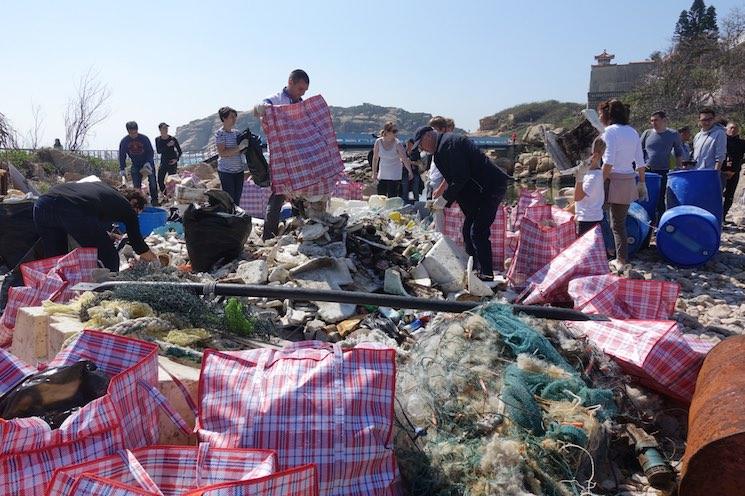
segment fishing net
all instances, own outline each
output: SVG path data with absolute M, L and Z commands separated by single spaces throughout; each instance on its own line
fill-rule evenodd
M 509 307 L 491 304 L 478 308 L 474 314 L 437 318 L 421 335 L 399 369 L 396 446 L 403 478 L 412 495 L 540 494 L 553 495 L 581 495 L 592 483 L 590 475 L 582 477 L 592 453 L 601 446 L 605 435 L 604 422 L 617 412 L 612 390 L 590 387 L 571 363 L 571 355 L 558 351 L 551 341 L 514 315 Z

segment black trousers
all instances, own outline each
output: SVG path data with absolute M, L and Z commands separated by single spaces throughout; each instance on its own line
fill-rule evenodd
M 157 182 L 161 193 L 165 194 L 166 187 L 165 184 L 165 178 L 170 174 L 175 174 L 177 170 L 177 164 L 165 164 L 161 162 L 158 167 L 157 178 Z
M 579 238 L 586 233 L 591 230 L 596 226 L 601 225 L 602 221 L 577 221 L 577 227 L 576 231 Z
M 655 226 L 658 225 L 659 220 L 666 210 L 666 192 L 667 176 L 670 170 L 652 170 L 650 171 L 661 176 L 660 192 L 658 198 L 656 209 L 656 213 L 655 218 L 650 220 Z
M 235 205 L 239 206 L 244 184 L 244 172 L 232 173 L 218 171 L 218 175 L 221 183 L 222 190 L 228 193 L 231 197 Z
M 495 219 L 497 210 L 506 193 L 505 189 L 494 193 L 484 193 L 467 200 L 458 200 L 459 205 L 465 217 L 462 229 L 465 250 L 469 256 L 473 256 L 477 270 L 482 274 L 488 276 L 493 276 L 493 262 L 490 237 L 491 227 Z
M 739 181 L 740 175 L 740 171 L 735 171 L 735 174 L 731 178 L 727 179 L 722 174 L 723 194 L 724 198 L 723 211 L 723 220 L 726 218 L 727 214 L 733 203 L 735 192 L 737 188 Z
M 401 184 L 401 180 L 393 180 L 379 179 L 377 187 L 377 194 L 392 198 L 400 195 Z

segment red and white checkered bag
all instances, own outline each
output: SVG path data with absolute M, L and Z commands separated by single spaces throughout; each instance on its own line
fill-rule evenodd
M 266 214 L 266 208 L 270 197 L 272 193 L 270 188 L 264 188 L 257 186 L 250 177 L 244 182 L 244 186 L 239 206 L 251 216 L 251 217 L 263 219 Z
M 268 106 L 262 120 L 262 126 L 268 141 L 270 160 L 271 187 L 273 192 L 283 194 L 319 195 L 332 193 L 338 177 L 343 172 L 344 167 L 338 147 L 329 108 L 322 96 L 317 95 L 291 105 L 276 105 Z
M 546 201 L 544 195 L 544 190 L 535 190 L 521 189 L 519 194 L 518 201 L 515 207 L 511 210 L 510 227 L 511 231 L 518 231 L 523 217 L 525 214 L 528 207 L 541 205 L 545 205 Z
M 145 494 L 155 496 L 180 496 L 195 491 L 209 491 L 213 489 L 223 489 L 236 482 L 263 478 L 276 472 L 277 468 L 276 452 L 269 450 L 231 449 L 211 448 L 208 443 L 202 443 L 198 446 L 152 446 L 131 450 L 123 450 L 107 457 L 57 469 L 47 489 L 46 496 L 79 496 L 104 493 L 89 493 L 86 486 L 90 484 L 106 484 L 118 488 L 126 488 L 133 494 Z M 80 479 L 94 476 L 95 480 L 85 481 Z
M 359 182 L 352 181 L 345 173 L 338 178 L 332 196 L 348 200 L 363 200 L 363 194 L 364 184 Z
M 43 300 L 49 300 L 59 302 L 65 302 L 78 295 L 70 289 L 79 282 L 91 282 L 93 270 L 97 267 L 97 248 L 78 248 L 65 255 L 24 263 L 19 266 L 25 286 L 9 288 L 7 305 L 0 321 L 0 346 L 10 342 L 18 311 L 24 307 L 39 306 Z
M 574 308 L 583 312 L 593 314 L 601 314 L 612 318 L 621 319 L 664 320 L 672 317 L 680 289 L 679 284 L 667 281 L 629 279 L 610 274 L 585 277 L 575 279 L 569 283 L 568 292 L 574 302 Z
M 609 273 L 609 268 L 601 228 L 597 226 L 582 236 L 527 280 L 527 288 L 517 300 L 527 304 L 558 303 L 572 301 L 567 292 L 568 284 L 575 278 Z M 526 218 L 524 224 L 525 228 L 531 221 Z
M 262 478 L 236 482 L 220 488 L 211 489 L 206 491 L 197 491 L 189 493 L 185 496 L 319 496 L 319 490 L 318 474 L 315 465 L 310 464 L 285 470 Z
M 399 474 L 392 446 L 392 432 L 396 363 L 395 351 L 373 344 L 359 345 L 349 350 L 342 350 L 340 346 L 314 341 L 290 344 L 281 350 L 261 349 L 225 353 L 211 350 L 204 353 L 200 381 L 198 431 L 200 440 L 221 447 L 245 447 L 277 450 L 281 467 L 290 467 L 313 463 L 318 469 L 321 496 L 340 495 L 398 494 Z
M 498 209 L 494 221 L 491 226 L 490 239 L 492 250 L 493 266 L 494 270 L 500 272 L 504 270 L 504 262 L 506 250 L 506 232 L 507 210 L 503 207 Z M 455 206 L 444 209 L 444 235 L 449 237 L 460 247 L 464 247 L 462 228 L 465 217 L 463 213 L 459 207 Z
M 20 418 L 8 420 L 0 419 L 0 494 L 11 494 L 19 496 L 40 496 L 57 468 L 101 458 L 124 448 L 135 448 L 155 443 L 159 436 L 157 408 L 165 399 L 157 390 L 157 356 L 158 348 L 156 344 L 96 331 L 84 331 L 50 363 L 50 367 L 71 365 L 81 360 L 90 360 L 111 378 L 107 394 L 87 404 L 69 416 L 59 428 L 52 430 L 46 422 L 38 417 Z M 0 371 L 4 371 L 0 380 L 1 394 L 17 384 L 18 374 L 11 371 L 17 364 L 8 353 L 0 350 Z M 170 409 L 169 413 L 174 419 L 181 418 Z M 181 429 L 188 430 L 181 419 Z
M 567 216 L 558 209 L 552 210 L 550 205 L 540 205 L 532 207 L 528 207 L 522 221 L 516 250 L 508 271 L 507 277 L 512 287 L 523 288 L 527 283 L 527 279 L 549 263 L 561 253 L 576 240 L 576 227 L 572 218 Z
M 662 320 L 612 320 L 607 322 L 599 321 L 585 321 L 565 322 L 566 326 L 578 337 L 584 336 L 619 363 L 625 372 L 636 377 L 643 384 L 671 397 L 687 402 L 691 401 L 698 373 L 705 357 L 713 345 L 697 336 L 682 333 L 676 321 Z

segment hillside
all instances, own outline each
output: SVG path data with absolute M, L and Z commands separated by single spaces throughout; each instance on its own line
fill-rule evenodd
M 393 121 L 397 123 L 399 131 L 403 134 L 413 134 L 416 128 L 426 124 L 433 115 L 426 113 L 414 113 L 395 107 L 385 107 L 366 103 L 351 107 L 330 107 L 334 128 L 337 133 L 377 133 L 386 121 Z M 216 113 L 207 117 L 195 120 L 177 128 L 176 135 L 184 150 L 197 151 L 207 148 L 213 139 L 215 131 L 222 125 Z M 259 122 L 249 111 L 240 111 L 238 117 L 236 128 L 242 130 L 248 127 L 257 134 L 262 134 Z
M 520 137 L 532 124 L 549 124 L 557 128 L 570 128 L 579 121 L 579 112 L 586 107 L 583 103 L 561 102 L 553 100 L 539 102 L 525 103 L 508 108 L 479 120 L 479 133 L 491 135 L 517 133 Z

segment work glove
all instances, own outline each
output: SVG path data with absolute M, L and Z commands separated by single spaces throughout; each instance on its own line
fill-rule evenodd
M 145 163 L 142 167 L 140 171 L 142 176 L 150 176 L 153 172 L 153 168 L 151 164 L 149 163 Z
M 121 170 L 119 171 L 121 179 L 121 184 L 124 185 L 126 184 L 126 174 L 125 170 Z
M 647 189 L 645 182 L 640 181 L 637 185 L 638 194 L 639 198 L 638 197 L 639 201 L 648 201 L 649 197 Z

